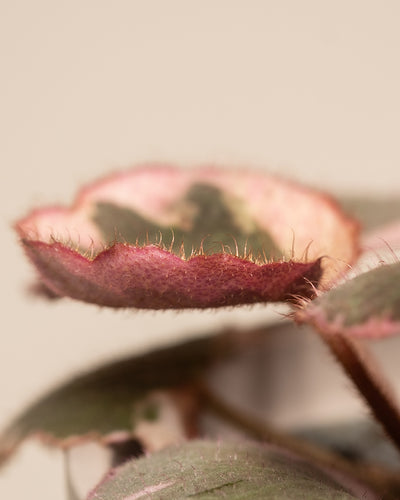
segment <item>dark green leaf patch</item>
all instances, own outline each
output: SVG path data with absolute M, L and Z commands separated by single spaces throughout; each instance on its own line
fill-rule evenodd
M 242 257 L 252 255 L 254 259 L 263 260 L 278 259 L 282 258 L 282 251 L 277 248 L 270 235 L 259 226 L 246 212 L 244 203 L 237 198 L 229 197 L 216 187 L 205 184 L 197 183 L 191 187 L 184 198 L 179 200 L 171 206 L 170 210 L 181 215 L 182 224 L 177 224 L 172 227 L 164 227 L 129 208 L 106 202 L 97 202 L 93 219 L 96 225 L 100 228 L 104 241 L 108 243 L 116 241 L 139 245 L 160 244 L 179 256 L 190 257 L 193 252 L 197 253 L 202 251 L 206 254 L 221 253 L 228 252 Z

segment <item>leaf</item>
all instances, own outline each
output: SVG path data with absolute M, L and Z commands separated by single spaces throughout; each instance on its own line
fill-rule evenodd
M 301 322 L 311 323 L 318 329 L 325 333 L 342 333 L 359 337 L 379 338 L 400 332 L 400 262 L 389 265 L 384 265 L 362 274 L 332 289 L 307 305 L 296 313 L 296 318 Z
M 339 200 L 345 211 L 353 216 L 360 221 L 363 232 L 361 244 L 363 252 L 373 251 L 375 255 L 378 252 L 400 249 L 400 196 L 371 197 L 365 196 L 340 196 Z
M 372 231 L 382 226 L 391 224 L 391 223 L 400 218 L 400 196 L 386 197 L 349 196 L 340 196 L 339 200 L 344 210 L 352 215 L 361 222 L 362 228 L 366 231 Z
M 363 246 L 368 250 L 380 251 L 381 250 L 389 250 L 393 252 L 400 249 L 400 218 L 394 222 L 387 224 L 376 229 L 366 234 L 363 240 Z
M 226 170 L 207 167 L 185 170 L 164 166 L 148 166 L 112 176 L 84 189 L 71 209 L 49 208 L 35 211 L 17 223 L 16 227 L 28 256 L 35 265 L 44 284 L 54 294 L 106 306 L 160 309 L 175 308 L 203 308 L 273 301 L 289 300 L 296 296 L 311 297 L 323 274 L 325 281 L 330 281 L 345 269 L 345 263 L 352 262 L 358 252 L 356 223 L 341 213 L 337 205 L 326 196 L 269 175 L 242 170 Z M 321 262 L 323 255 L 332 257 Z
M 124 443 L 136 438 L 145 451 L 154 450 L 196 434 L 196 418 L 198 407 L 198 400 L 194 384 L 207 367 L 217 360 L 242 348 L 253 337 L 252 332 L 246 332 L 246 339 L 234 332 L 197 340 L 117 361 L 79 376 L 56 389 L 23 412 L 0 436 L 0 462 L 6 460 L 24 439 L 30 436 L 40 437 L 44 442 L 66 448 L 87 440 L 96 440 L 112 446 L 122 454 Z
M 316 468 L 302 461 L 254 443 L 216 443 L 209 441 L 193 441 L 178 447 L 172 447 L 145 458 L 136 459 L 112 471 L 92 493 L 88 496 L 88 500 L 134 500 L 142 498 L 178 499 L 182 498 L 207 499 L 227 498 L 232 499 L 262 499 L 286 500 L 290 498 L 313 500 L 342 500 L 354 498 L 340 486 Z

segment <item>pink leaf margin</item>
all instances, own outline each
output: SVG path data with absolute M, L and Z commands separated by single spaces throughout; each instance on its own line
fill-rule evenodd
M 376 340 L 392 336 L 400 333 L 400 321 L 394 321 L 389 317 L 371 318 L 362 324 L 349 326 L 344 325 L 344 317 L 338 314 L 333 321 L 328 319 L 322 310 L 315 304 L 311 303 L 309 306 L 296 312 L 294 316 L 295 320 L 300 323 L 308 323 L 323 334 L 330 335 L 345 335 L 350 337 L 361 338 Z

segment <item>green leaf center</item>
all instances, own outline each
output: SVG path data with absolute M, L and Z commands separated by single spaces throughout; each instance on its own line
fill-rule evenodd
M 110 242 L 116 241 L 139 245 L 160 244 L 177 255 L 189 258 L 193 253 L 202 252 L 209 254 L 227 252 L 243 257 L 249 257 L 255 259 L 278 259 L 282 257 L 282 252 L 278 249 L 270 235 L 260 227 L 246 211 L 245 203 L 239 199 L 228 195 L 217 188 L 207 184 L 198 183 L 192 185 L 183 198 L 179 199 L 168 208 L 168 212 L 178 214 L 180 220 L 171 227 L 162 226 L 130 208 L 120 206 L 107 202 L 97 202 L 93 220 L 100 230 L 105 241 Z

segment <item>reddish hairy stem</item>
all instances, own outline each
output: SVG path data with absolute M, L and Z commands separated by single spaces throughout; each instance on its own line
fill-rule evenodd
M 354 339 L 340 333 L 331 334 L 327 334 L 319 330 L 320 335 L 353 382 L 368 405 L 377 420 L 400 452 L 400 409 L 397 403 L 395 395 L 389 383 L 386 379 L 372 354 L 365 345 Z
M 335 470 L 340 473 L 370 487 L 378 494 L 381 500 L 394 500 L 400 497 L 400 480 L 397 473 L 393 473 L 375 464 L 354 463 L 326 449 L 319 447 L 301 439 L 281 432 L 271 427 L 266 423 L 253 418 L 230 406 L 208 389 L 206 385 L 199 383 L 198 390 L 203 403 L 206 408 L 224 421 L 243 431 L 249 436 L 276 446 L 291 452 L 329 471 Z

